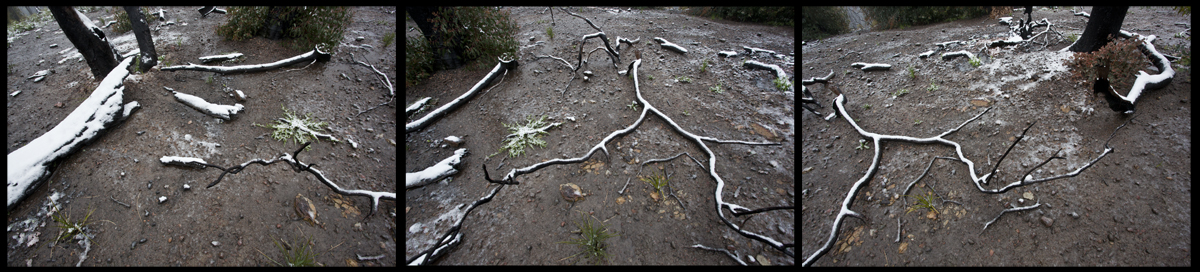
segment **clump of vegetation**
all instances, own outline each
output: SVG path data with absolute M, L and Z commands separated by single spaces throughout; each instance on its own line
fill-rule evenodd
M 905 195 L 905 196 L 914 198 L 918 201 L 912 206 L 908 208 L 906 214 L 915 211 L 922 209 L 927 209 L 936 213 L 938 213 L 936 209 L 932 205 L 933 198 L 939 198 L 933 195 L 931 190 L 924 195 L 915 195 L 917 196 L 909 195 Z
M 938 90 L 939 87 L 937 86 L 935 82 L 931 82 L 930 88 L 929 86 L 927 89 L 927 91 L 934 91 Z
M 899 6 L 881 6 L 879 7 L 865 7 L 861 8 L 867 13 L 867 18 L 874 18 L 872 24 L 877 26 L 881 29 L 892 29 L 931 24 L 987 16 L 993 11 L 987 7 L 921 7 Z
M 546 141 L 541 139 L 541 134 L 548 134 L 544 130 L 549 128 L 544 122 L 546 115 L 535 120 L 530 117 L 527 118 L 527 124 L 523 126 L 519 126 L 516 124 L 502 124 L 510 130 L 511 135 L 507 136 L 502 147 L 499 151 L 488 156 L 489 158 L 505 150 L 508 150 L 509 156 L 514 157 L 520 156 L 525 152 L 524 148 L 527 146 L 535 146 L 546 147 Z M 558 123 L 550 124 L 550 127 L 558 125 Z
M 702 64 L 700 68 L 701 72 L 706 72 L 708 65 L 708 60 L 706 59 L 702 61 Z
M 309 246 L 312 240 L 310 236 L 307 241 L 297 243 L 293 243 L 299 246 L 295 247 L 285 242 L 282 246 L 275 238 L 273 241 L 284 257 L 285 263 L 280 263 L 271 258 L 260 251 L 261 254 L 273 263 L 279 266 L 298 267 L 312 267 L 317 266 L 315 259 L 316 255 Z
M 711 93 L 712 92 L 715 92 L 719 94 L 722 94 L 723 92 L 722 87 L 720 83 L 717 84 L 717 85 L 710 88 Z
M 809 41 L 825 38 L 829 36 L 834 36 L 850 32 L 848 20 L 845 12 L 842 7 L 813 7 L 807 6 L 802 8 L 802 40 Z
M 386 33 L 382 39 L 383 43 L 383 47 L 388 47 L 394 40 L 396 35 L 394 31 L 387 34 Z
M 916 77 L 914 68 L 911 66 L 907 68 L 908 74 L 908 75 L 910 78 L 911 79 L 915 79 L 915 77 Z
M 969 61 L 969 64 L 975 67 L 978 67 L 982 64 L 980 59 L 976 57 L 972 57 Z
M 267 126 L 256 124 L 252 124 L 255 126 L 274 129 L 271 136 L 276 139 L 285 142 L 290 138 L 299 144 L 307 142 L 310 135 L 315 139 L 319 138 L 315 133 L 325 133 L 323 128 L 329 124 L 325 122 L 320 122 L 312 120 L 311 113 L 306 114 L 305 118 L 301 119 L 294 113 L 281 106 L 285 114 L 285 118 L 277 119 L 275 124 Z M 311 150 L 311 145 L 304 149 Z M 336 143 L 340 141 L 333 139 Z
M 792 85 L 791 81 L 787 80 L 783 78 L 776 78 L 773 82 L 777 88 L 778 89 L 782 91 L 785 91 L 789 89 Z
M 1127 90 L 1131 88 L 1137 71 L 1146 64 L 1147 58 L 1138 50 L 1137 41 L 1126 39 L 1115 39 L 1110 35 L 1111 42 L 1097 51 L 1089 53 L 1074 53 L 1074 57 L 1064 61 L 1072 73 L 1071 80 L 1075 81 L 1088 89 L 1092 89 L 1093 84 L 1099 73 L 1101 66 L 1109 70 L 1108 78 L 1112 87 L 1119 90 Z
M 114 7 L 109 11 L 115 15 L 115 20 L 116 22 L 113 27 L 113 32 L 117 34 L 124 33 L 132 30 L 132 26 L 127 13 L 125 9 L 120 7 Z M 140 8 L 140 10 L 143 15 L 143 18 L 150 14 L 148 9 L 144 7 Z M 102 25 L 106 23 L 101 19 Z
M 665 199 L 665 195 L 662 189 L 667 186 L 669 181 L 667 177 L 663 175 L 653 175 L 648 177 L 639 177 L 639 179 L 649 184 L 655 188 L 656 192 L 652 193 L 651 197 L 655 200 Z
M 602 263 L 608 255 L 605 250 L 606 249 L 605 240 L 619 235 L 610 233 L 602 223 L 598 226 L 593 225 L 587 215 L 580 212 L 583 219 L 583 223 L 575 222 L 580 231 L 581 237 L 570 241 L 563 241 L 557 243 L 576 244 L 584 251 L 563 259 L 576 257 L 582 254 L 592 259 L 593 263 L 598 264 Z
M 893 92 L 893 97 L 899 97 L 904 95 L 910 92 L 906 89 L 902 89 L 898 91 L 894 93 Z
M 627 107 L 632 109 L 636 111 L 638 110 L 638 104 L 636 100 L 633 101 L 632 100 L 630 105 L 627 105 Z
M 546 29 L 546 33 L 550 38 L 552 41 L 554 38 L 553 27 L 547 27 Z
M 519 28 L 508 12 L 496 8 L 482 7 L 455 7 L 442 9 L 437 13 L 443 15 L 432 19 L 434 31 L 442 34 L 438 40 L 428 41 L 422 36 L 406 39 L 405 59 L 406 63 L 406 86 L 414 86 L 435 70 L 436 57 L 450 53 L 450 49 L 457 48 L 462 50 L 462 59 L 469 61 L 479 59 L 477 66 L 494 66 L 496 58 L 507 53 L 515 56 L 518 44 L 515 36 Z
M 78 234 L 83 234 L 88 224 L 87 220 L 94 211 L 93 207 L 87 214 L 83 220 L 76 222 L 71 222 L 70 217 L 69 216 L 63 217 L 61 212 L 52 216 L 53 220 L 60 225 L 56 226 L 62 230 L 54 241 L 59 242 L 66 239 L 70 239 Z M 87 235 L 82 235 L 88 240 Z
M 265 30 L 269 20 L 273 16 L 285 22 L 284 32 L 287 37 L 293 39 L 288 47 L 300 51 L 308 51 L 320 44 L 324 48 L 333 48 L 337 46 L 346 28 L 350 24 L 353 13 L 349 7 L 322 7 L 291 6 L 287 7 L 229 7 L 226 24 L 217 27 L 216 33 L 227 39 L 238 41 L 260 35 L 266 35 Z

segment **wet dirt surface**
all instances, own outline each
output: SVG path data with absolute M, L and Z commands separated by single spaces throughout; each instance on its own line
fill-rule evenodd
M 583 163 L 551 166 L 516 178 L 522 184 L 505 188 L 490 202 L 469 213 L 463 226 L 464 242 L 434 264 L 587 264 L 590 260 L 570 257 L 581 250 L 575 245 L 561 243 L 578 237 L 576 224 L 582 211 L 603 222 L 610 232 L 621 236 L 607 239 L 608 264 L 737 264 L 722 253 L 691 248 L 694 244 L 733 249 L 744 257 L 762 255 L 773 264 L 794 264 L 794 259 L 757 241 L 743 237 L 722 223 L 714 211 L 716 181 L 686 156 L 666 163 L 647 164 L 642 176 L 662 171 L 673 173 L 669 182 L 680 200 L 657 202 L 650 198 L 651 186 L 634 176 L 623 196 L 616 192 L 638 171 L 636 163 L 686 152 L 708 165 L 706 154 L 694 143 L 678 135 L 663 119 L 652 116 L 633 132 L 616 138 L 606 145 L 613 158 L 598 153 Z M 724 200 L 751 208 L 794 205 L 794 95 L 773 90 L 774 72 L 741 68 L 742 56 L 726 59 L 716 56 L 717 51 L 736 51 L 744 55 L 743 45 L 782 52 L 783 60 L 760 54 L 756 59 L 792 71 L 794 36 L 793 29 L 712 20 L 688 16 L 672 10 L 618 10 L 610 8 L 571 8 L 601 27 L 613 42 L 617 36 L 640 40 L 631 50 L 622 45 L 622 67 L 632 62 L 634 49 L 642 51 L 643 63 L 639 70 L 641 94 L 686 130 L 701 136 L 756 142 L 775 141 L 783 145 L 761 146 L 706 143 L 717 157 L 717 171 L 725 182 Z M 551 14 L 542 7 L 509 8 L 520 28 L 521 65 L 506 76 L 503 82 L 423 130 L 406 135 L 406 172 L 419 171 L 453 154 L 454 148 L 442 148 L 439 140 L 451 135 L 464 138 L 469 151 L 453 180 L 406 191 L 406 228 L 419 224 L 428 226 L 449 209 L 478 200 L 495 187 L 484 180 L 481 164 L 487 166 L 493 178 L 501 177 L 515 167 L 525 167 L 548 159 L 582 156 L 608 134 L 631 125 L 641 113 L 626 106 L 636 99 L 632 79 L 619 75 L 606 54 L 595 52 L 564 95 L 559 92 L 571 77 L 569 68 L 560 61 L 546 58 L 535 60 L 533 56 L 549 54 L 573 61 L 577 50 L 571 43 L 597 31 L 582 20 L 556 10 L 553 41 L 544 30 L 551 25 Z M 524 156 L 508 159 L 506 153 L 485 159 L 500 148 L 502 138 L 510 132 L 500 123 L 525 123 L 526 116 L 545 115 L 564 125 L 548 130 L 546 148 L 527 148 Z M 422 84 L 406 91 L 406 104 L 431 95 L 446 104 L 473 86 L 489 72 L 494 63 L 485 70 L 461 69 L 439 72 Z M 793 209 L 734 218 L 727 210 L 724 215 L 747 230 L 787 243 L 795 240 Z M 407 231 L 406 251 L 409 258 L 429 246 L 426 242 L 444 233 L 447 228 L 418 228 Z M 558 186 L 570 182 L 591 195 L 573 205 L 561 197 Z M 665 50 L 652 40 L 657 36 L 689 49 L 687 55 Z M 584 46 L 586 52 L 602 44 L 591 38 Z M 588 82 L 581 81 L 584 69 L 596 73 Z M 720 82 L 724 89 L 720 95 L 708 89 Z M 675 82 L 676 77 L 692 78 L 692 83 Z M 700 72 L 702 60 L 709 60 L 707 71 Z M 418 30 L 407 30 L 406 36 L 420 35 Z M 529 46 L 543 40 L 543 45 Z
M 943 198 L 963 203 L 933 204 L 940 214 L 908 213 L 902 190 L 916 179 L 935 156 L 956 156 L 952 146 L 884 141 L 878 173 L 861 189 L 850 206 L 869 220 L 847 218 L 839 230 L 840 236 L 831 251 L 813 264 L 819 266 L 1011 266 L 1083 266 L 1112 265 L 1191 266 L 1191 230 L 1190 67 L 1172 63 L 1177 75 L 1166 88 L 1148 91 L 1138 100 L 1136 118 L 1116 134 L 1109 145 L 1116 150 L 1077 176 L 1016 188 L 1001 194 L 984 194 L 976 188 L 964 163 L 938 160 L 909 194 L 927 194 L 932 186 Z M 1071 44 L 1055 37 L 1048 50 L 998 49 L 976 69 L 963 60 L 920 59 L 916 55 L 932 49 L 935 43 L 976 38 L 980 40 L 998 39 L 1008 27 L 984 18 L 904 29 L 844 35 L 804 45 L 804 78 L 823 77 L 832 70 L 838 75 L 828 87 L 817 84 L 808 87 L 824 106 L 821 117 L 806 111 L 803 115 L 803 257 L 807 258 L 827 242 L 834 220 L 849 189 L 870 167 L 874 150 L 858 149 L 860 136 L 844 118 L 822 119 L 832 111 L 833 87 L 847 95 L 846 111 L 868 132 L 930 138 L 953 128 L 985 110 L 971 100 L 986 100 L 992 110 L 945 138 L 962 144 L 962 153 L 976 164 L 976 173 L 988 171 L 1031 121 L 1038 121 L 1000 166 L 997 178 L 983 188 L 996 189 L 1012 182 L 1060 149 L 1062 159 L 1053 161 L 1033 172 L 1034 179 L 1065 174 L 1085 165 L 1102 153 L 1106 139 L 1131 116 L 1113 112 L 1103 99 L 1065 79 L 1069 76 L 1056 51 Z M 1154 43 L 1162 54 L 1180 56 L 1179 44 L 1190 48 L 1190 40 L 1173 36 L 1186 28 L 1175 23 L 1190 24 L 1190 18 L 1165 8 L 1132 7 L 1125 19 L 1122 29 L 1159 37 Z M 1070 10 L 1036 10 L 1034 19 L 1048 18 L 1065 35 L 1082 33 L 1087 20 L 1071 15 Z M 894 65 L 891 70 L 868 72 L 850 68 L 852 62 L 880 62 Z M 1041 202 L 1040 208 L 1006 214 L 981 233 L 982 227 L 1010 205 L 1022 207 Z M 897 217 L 902 221 L 901 241 L 897 242 Z M 908 77 L 908 66 L 916 67 L 916 79 Z M 903 96 L 892 97 L 901 88 L 911 92 Z M 1159 74 L 1147 61 L 1145 72 Z M 969 48 L 979 54 L 980 45 L 973 43 Z
M 342 188 L 396 192 L 395 128 L 395 102 L 354 117 L 359 112 L 388 100 L 388 88 L 372 69 L 350 61 L 349 52 L 396 80 L 396 41 L 383 48 L 382 36 L 395 30 L 395 7 L 358 7 L 341 43 L 372 45 L 372 49 L 338 46 L 331 61 L 304 68 L 302 64 L 262 73 L 222 75 L 196 71 L 167 72 L 155 70 L 126 79 L 125 102 L 138 101 L 142 106 L 129 120 L 60 163 L 48 182 L 36 190 L 7 215 L 9 224 L 31 218 L 48 223 L 33 230 L 41 240 L 32 246 L 18 244 L 16 231 L 9 230 L 8 266 L 75 266 L 84 248 L 76 243 L 52 244 L 59 230 L 47 216 L 37 216 L 53 192 L 64 193 L 62 213 L 79 220 L 92 208 L 90 228 L 95 237 L 84 266 L 153 266 L 186 265 L 250 266 L 274 265 L 266 256 L 282 263 L 283 255 L 272 241 L 282 239 L 294 244 L 310 237 L 316 262 L 328 266 L 394 266 L 396 262 L 395 201 L 383 199 L 374 215 L 362 220 L 372 205 L 368 197 L 338 195 L 310 174 L 294 172 L 283 164 L 249 166 L 241 173 L 228 175 L 213 188 L 203 188 L 220 176 L 220 169 L 197 170 L 158 163 L 161 156 L 199 157 L 214 165 L 231 166 L 256 158 L 269 159 L 297 149 L 300 144 L 273 140 L 268 134 L 272 130 L 251 124 L 268 124 L 284 116 L 281 106 L 329 123 L 329 131 L 340 139 L 351 138 L 359 144 L 358 149 L 323 139 L 298 156 L 301 161 L 314 164 Z M 8 75 L 9 92 L 22 91 L 17 97 L 8 96 L 8 152 L 15 150 L 52 128 L 82 102 L 97 85 L 85 63 L 73 58 L 57 63 L 76 51 L 52 20 L 16 40 L 8 51 L 8 62 L 17 71 Z M 157 52 L 172 64 L 199 63 L 197 57 L 237 51 L 246 55 L 245 61 L 231 65 L 267 63 L 305 53 L 285 47 L 282 42 L 260 38 L 239 42 L 223 40 L 214 30 L 228 18 L 218 13 L 202 19 L 194 7 L 163 7 L 174 24 L 153 33 Z M 230 105 L 237 103 L 228 93 L 240 89 L 248 95 L 244 110 L 229 122 L 210 117 L 174 100 L 164 86 L 203 98 L 212 103 Z M 310 225 L 297 216 L 292 202 L 298 193 L 312 200 L 323 228 Z M 121 53 L 137 47 L 132 32 L 111 35 Z M 38 84 L 24 78 L 42 69 L 56 69 L 56 73 Z M 112 21 L 112 14 L 106 10 L 86 13 L 98 25 L 100 17 Z M 385 255 L 381 260 L 358 261 L 356 256 Z M 111 198 L 131 205 L 128 209 Z

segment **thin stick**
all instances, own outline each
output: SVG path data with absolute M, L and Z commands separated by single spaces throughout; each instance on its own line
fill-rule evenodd
M 984 228 L 981 231 L 980 235 L 993 223 L 997 221 L 1000 217 L 1006 213 L 1013 212 L 1028 210 L 1039 207 L 1040 205 L 1040 199 L 1037 203 L 1031 206 L 1021 207 L 1017 207 L 1003 210 L 999 215 L 992 220 L 986 223 Z

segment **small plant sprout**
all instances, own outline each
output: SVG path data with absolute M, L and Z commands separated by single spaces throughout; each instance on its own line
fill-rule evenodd
M 894 93 L 893 92 L 893 97 L 899 97 L 904 95 L 910 92 L 906 89 L 902 89 L 898 91 Z
M 856 146 L 856 150 L 869 149 L 870 149 L 870 146 L 867 145 L 865 140 L 864 139 L 860 139 L 860 144 L 857 148 Z
M 922 121 L 920 120 L 916 120 L 914 123 L 914 125 L 918 125 L 922 123 Z
M 663 188 L 668 185 L 669 180 L 666 176 L 660 175 L 653 175 L 648 177 L 640 177 L 641 180 L 649 184 L 654 187 L 656 191 L 651 193 L 651 197 L 656 201 L 658 201 L 661 199 L 665 199 L 665 195 L 663 192 Z
M 933 198 L 939 198 L 933 195 L 932 191 L 928 191 L 926 195 L 915 195 L 917 196 L 909 195 L 905 195 L 905 196 L 914 198 L 918 201 L 913 206 L 908 208 L 906 214 L 923 208 L 928 209 L 935 213 L 939 213 L 932 205 Z
M 633 101 L 632 100 L 630 105 L 627 105 L 627 107 L 632 109 L 636 111 L 638 110 L 638 104 L 636 100 Z
M 789 81 L 782 78 L 776 78 L 773 82 L 777 88 L 778 89 L 782 91 L 785 91 L 789 89 L 792 85 L 793 84 Z
M 938 90 L 938 86 L 933 82 L 932 81 L 930 87 L 927 88 L 927 91 L 934 91 Z
M 969 64 L 970 64 L 975 67 L 979 67 L 981 65 L 981 61 L 979 58 L 973 57 L 969 60 Z
M 711 93 L 712 92 L 715 92 L 722 95 L 723 91 L 722 87 L 720 83 L 719 82 L 716 86 L 710 88 Z
M 915 79 L 915 72 L 914 68 L 910 66 L 907 70 L 909 75 L 910 79 Z
M 58 242 L 75 237 L 79 234 L 83 234 L 83 237 L 90 240 L 85 233 L 90 215 L 94 212 L 95 208 L 89 210 L 87 214 L 83 220 L 76 222 L 71 222 L 71 221 L 69 216 L 63 217 L 62 212 L 56 213 L 52 216 L 54 221 L 58 223 L 57 227 L 62 230 L 55 240 Z
M 560 125 L 560 123 L 554 123 L 547 126 L 544 122 L 546 116 L 543 116 L 536 120 L 533 120 L 532 117 L 527 117 L 527 124 L 523 126 L 519 126 L 515 124 L 502 124 L 510 130 L 511 134 L 504 139 L 504 144 L 501 148 L 502 151 L 507 149 L 510 157 L 515 157 L 523 155 L 525 146 L 538 146 L 545 147 L 547 142 L 541 139 L 541 134 L 547 134 L 545 130 L 555 126 Z
M 319 137 L 325 137 L 339 143 L 340 141 L 327 134 L 323 134 L 323 128 L 329 124 L 325 122 L 319 122 L 312 120 L 311 113 L 305 115 L 305 118 L 301 119 L 294 113 L 281 106 L 285 114 L 285 118 L 278 118 L 274 124 L 268 126 L 253 124 L 256 126 L 275 129 L 271 134 L 275 139 L 286 142 L 290 137 L 297 143 L 309 142 L 308 137 L 311 136 L 315 139 Z M 305 148 L 309 150 L 311 145 Z
M 591 220 L 581 211 L 583 221 L 575 223 L 580 230 L 576 233 L 580 233 L 581 237 L 570 241 L 563 241 L 557 243 L 576 244 L 584 251 L 568 257 L 561 260 L 575 257 L 582 254 L 592 259 L 593 263 L 598 264 L 602 263 L 608 255 L 605 250 L 606 249 L 605 240 L 609 238 L 619 236 L 619 235 L 608 233 L 606 228 L 602 223 L 598 226 L 592 224 Z
M 277 239 L 273 239 L 274 243 L 284 257 L 284 260 L 286 264 L 277 262 L 260 251 L 261 254 L 273 263 L 279 266 L 298 267 L 312 267 L 317 266 L 315 259 L 316 255 L 309 246 L 312 240 L 311 237 L 307 241 L 289 244 L 286 241 L 282 246 Z M 298 245 L 294 248 L 292 244 Z

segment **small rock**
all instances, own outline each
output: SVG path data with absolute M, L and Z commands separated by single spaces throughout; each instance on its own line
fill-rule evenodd
M 64 105 L 62 102 L 59 102 L 55 104 L 55 107 L 61 108 L 65 106 Z
M 215 247 L 219 246 L 221 244 L 217 241 L 212 241 L 212 245 Z
M 768 266 L 772 264 L 770 262 L 764 255 L 760 254 L 756 256 L 756 257 L 758 261 L 761 265 Z
M 1053 220 L 1048 217 L 1044 216 L 1042 216 L 1041 219 L 1042 223 L 1048 227 L 1051 227 L 1053 223 Z
M 190 190 L 191 187 L 189 186 L 191 185 L 185 184 L 183 186 L 184 191 L 185 190 Z
M 1030 192 L 1025 192 L 1023 195 L 1023 197 L 1030 200 L 1034 200 L 1034 197 L 1032 193 Z
M 138 241 L 140 242 L 137 243 L 144 243 L 148 240 L 144 238 Z
M 1072 218 L 1077 219 L 1080 217 L 1076 212 L 1073 212 L 1070 214 Z
M 163 196 L 162 195 L 159 199 L 160 204 L 166 201 L 167 199 L 167 197 Z
M 359 36 L 354 39 L 357 41 L 361 41 L 365 39 L 365 37 L 361 36 Z

